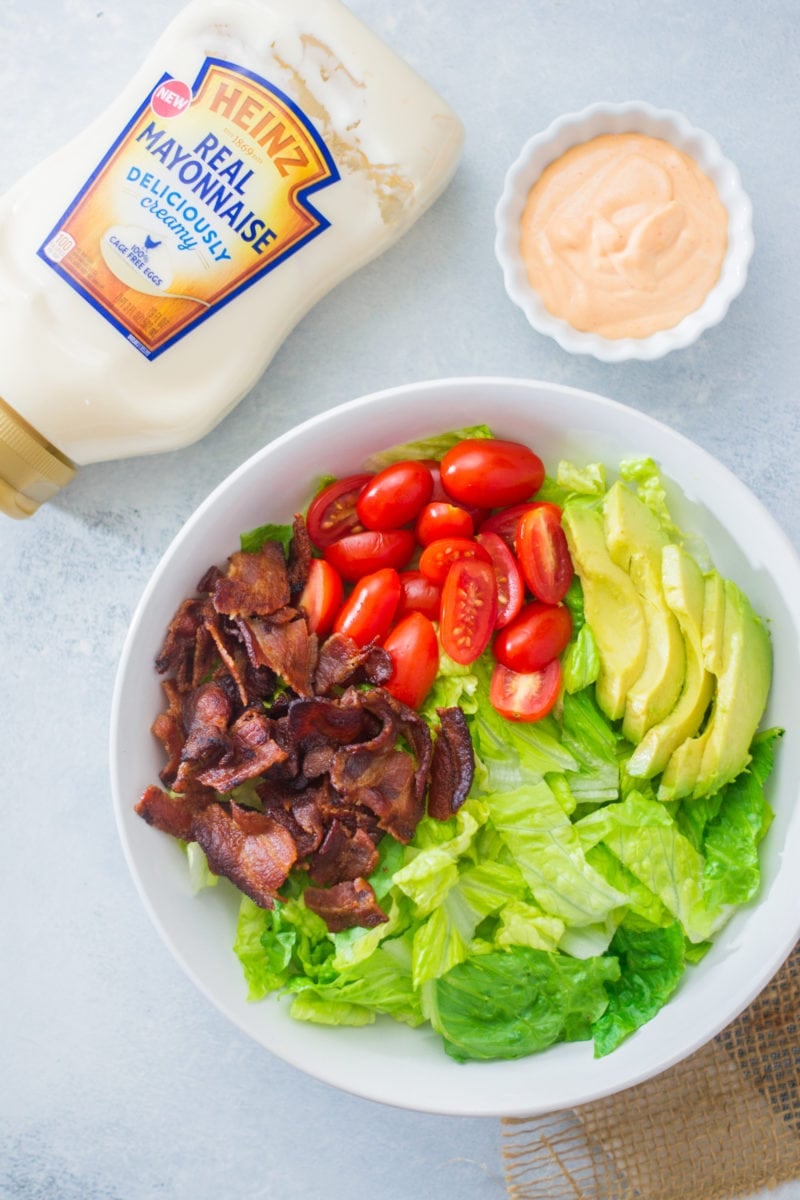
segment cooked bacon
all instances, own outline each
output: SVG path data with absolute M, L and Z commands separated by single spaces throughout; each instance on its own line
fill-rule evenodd
M 341 746 L 371 737 L 376 732 L 376 723 L 361 705 L 344 706 L 334 700 L 316 697 L 300 699 L 291 703 L 287 717 L 287 732 L 292 741 L 300 743 L 306 748 L 318 743 L 332 743 Z
M 268 540 L 261 549 L 254 553 L 238 551 L 230 556 L 227 573 L 216 581 L 213 593 L 213 605 L 217 612 L 232 616 L 268 616 L 287 605 L 290 598 L 288 577 L 283 549 L 279 543 Z
M 260 907 L 273 908 L 277 893 L 297 860 L 297 850 L 291 834 L 268 815 L 233 804 L 229 807 L 214 803 L 195 814 L 190 833 L 204 851 L 211 872 L 227 877 Z
M 246 677 L 249 661 L 240 641 L 235 641 L 229 630 L 224 627 L 223 618 L 210 607 L 204 622 L 204 626 L 213 642 L 222 663 L 235 683 L 241 704 L 246 708 L 250 698 Z
M 364 680 L 378 686 L 385 684 L 391 677 L 393 669 L 390 655 L 381 647 L 371 644 L 363 648 L 345 634 L 333 634 L 325 640 L 320 648 L 314 681 L 314 689 L 317 695 L 327 695 L 338 687 L 345 687 Z
M 167 698 L 168 708 L 157 716 L 151 728 L 152 733 L 160 740 L 167 755 L 168 761 L 158 774 L 166 787 L 171 787 L 180 765 L 184 739 L 182 698 L 174 679 L 167 679 L 161 682 Z
M 135 806 L 135 810 L 147 823 L 172 836 L 187 841 L 192 840 L 192 823 L 197 812 L 213 799 L 213 793 L 194 793 L 190 795 L 175 796 L 155 786 L 148 786 Z
M 440 729 L 435 742 L 431 766 L 428 796 L 428 814 L 439 820 L 446 820 L 456 812 L 466 799 L 473 781 L 475 764 L 473 747 L 464 713 L 459 707 L 436 709 L 440 722 Z
M 162 649 L 156 659 L 156 668 L 159 674 L 171 671 L 177 688 L 182 693 L 196 686 L 209 671 L 213 657 L 214 648 L 209 635 L 204 626 L 208 602 L 200 599 L 190 599 L 183 602 L 170 623 Z
M 305 520 L 302 514 L 295 514 L 293 524 L 293 534 L 289 549 L 287 569 L 291 596 L 295 596 L 302 592 L 307 580 L 312 556 L 312 545 L 307 529 Z
M 217 761 L 230 750 L 230 739 L 227 732 L 233 712 L 233 703 L 228 689 L 223 680 L 212 680 L 199 686 L 183 700 L 183 724 L 186 731 L 186 738 L 181 755 L 182 763 L 208 765 Z
M 222 793 L 227 793 L 245 781 L 261 775 L 274 764 L 284 761 L 287 757 L 286 752 L 273 737 L 272 723 L 261 708 L 251 708 L 242 713 L 229 729 L 230 751 L 219 765 L 212 766 L 196 773 L 195 778 L 202 784 Z
M 209 595 L 212 594 L 219 579 L 223 577 L 223 573 L 217 565 L 211 565 L 204 574 L 198 583 L 196 590 L 200 593 Z
M 377 847 L 364 829 L 357 829 L 351 834 L 339 820 L 335 819 L 330 823 L 323 841 L 311 860 L 309 867 L 309 876 L 315 884 L 326 885 L 368 876 L 376 869 L 379 859 Z
M 307 887 L 304 893 L 305 906 L 322 917 L 331 932 L 337 932 L 357 926 L 372 928 L 388 920 L 387 916 L 379 906 L 374 892 L 370 884 L 361 877 L 351 881 L 341 882 L 329 888 Z
M 286 684 L 301 696 L 311 696 L 313 692 L 312 680 L 317 658 L 317 636 L 309 633 L 305 619 L 301 618 L 284 623 L 275 624 L 256 617 L 248 619 L 239 616 L 237 623 L 251 663 L 255 667 L 268 667 L 284 680 Z

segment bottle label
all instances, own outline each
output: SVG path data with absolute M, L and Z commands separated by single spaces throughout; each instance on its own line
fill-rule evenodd
M 39 249 L 38 255 L 148 358 L 155 358 L 246 288 L 330 226 L 309 200 L 313 193 L 340 179 L 332 156 L 308 117 L 276 86 L 239 66 L 207 58 L 193 86 L 165 74 L 141 105 Z

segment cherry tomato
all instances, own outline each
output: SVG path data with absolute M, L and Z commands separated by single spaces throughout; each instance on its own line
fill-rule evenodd
M 474 530 L 473 519 L 467 510 L 448 501 L 431 501 L 420 512 L 415 525 L 415 535 L 420 545 L 425 546 L 438 539 L 448 537 L 472 537 Z
M 413 533 L 407 530 L 382 532 L 367 531 L 347 535 L 325 548 L 324 556 L 339 572 L 346 581 L 355 582 L 364 576 L 386 567 L 399 569 L 405 566 L 413 556 L 416 546 Z
M 392 696 L 414 709 L 419 708 L 427 696 L 438 673 L 439 657 L 439 645 L 435 629 L 430 619 L 419 612 L 412 612 L 400 621 L 386 637 L 383 646 L 392 658 L 393 674 L 385 686 Z
M 526 582 L 532 593 L 540 600 L 549 604 L 558 604 L 567 593 L 573 576 L 573 566 L 565 534 L 562 527 L 560 510 L 555 505 L 541 505 L 526 514 L 520 522 L 516 540 L 517 556 Z
M 452 504 L 454 499 L 447 493 L 442 482 L 439 462 L 435 460 L 423 460 L 424 464 L 430 471 L 433 483 L 433 489 L 430 497 L 431 501 L 443 501 Z M 485 508 L 471 505 L 459 505 L 467 510 L 472 518 L 474 527 L 478 528 L 489 515 L 489 510 Z
M 498 662 L 517 673 L 537 672 L 563 653 L 570 639 L 572 628 L 572 619 L 569 611 L 564 605 L 550 605 L 534 601 L 524 606 L 516 618 L 499 632 L 493 643 L 493 650 Z
M 331 630 L 336 616 L 342 606 L 343 596 L 343 584 L 339 573 L 326 560 L 314 558 L 311 562 L 306 583 L 297 605 L 305 612 L 309 631 L 324 638 Z
M 478 527 L 480 532 L 490 532 L 498 534 L 506 543 L 514 551 L 519 524 L 523 516 L 536 507 L 548 505 L 556 510 L 560 520 L 561 510 L 558 506 L 545 501 L 533 501 L 505 508 L 498 511 L 488 516 Z
M 462 560 L 478 560 L 488 564 L 492 561 L 487 551 L 474 539 L 460 538 L 441 538 L 427 545 L 420 556 L 419 568 L 423 575 L 436 585 L 443 585 L 452 564 Z
M 400 597 L 400 585 L 397 571 L 392 568 L 386 568 L 365 576 L 358 582 L 336 618 L 333 628 L 335 633 L 346 634 L 362 647 L 373 641 L 380 641 L 385 637 L 392 625 Z
M 495 666 L 490 686 L 490 700 L 496 711 L 509 720 L 523 722 L 539 721 L 550 712 L 558 697 L 561 684 L 561 666 L 558 659 L 554 659 L 544 669 L 531 673 L 516 673 L 499 663 Z
M 363 488 L 372 478 L 372 474 L 357 474 L 333 481 L 321 490 L 310 503 L 306 519 L 309 536 L 314 545 L 322 549 L 343 536 L 363 529 L 356 511 L 356 499 Z
M 481 532 L 476 539 L 483 548 L 489 553 L 495 572 L 497 588 L 497 612 L 495 628 L 501 629 L 516 617 L 522 607 L 525 589 L 523 579 L 516 561 L 511 551 L 499 535 L 491 532 Z
M 464 665 L 469 664 L 481 655 L 489 643 L 494 627 L 497 608 L 496 584 L 494 570 L 490 562 L 472 559 L 460 559 L 450 567 L 442 593 L 440 635 L 443 648 L 454 661 Z
M 401 595 L 396 615 L 397 620 L 413 611 L 420 612 L 432 620 L 438 620 L 440 611 L 441 589 L 429 580 L 420 571 L 407 571 L 400 574 Z
M 489 508 L 516 504 L 530 497 L 540 488 L 546 472 L 542 460 L 528 447 L 518 443 L 496 439 L 465 439 L 446 452 L 441 463 L 442 482 L 449 495 L 459 502 Z
M 358 496 L 356 508 L 359 519 L 366 529 L 383 531 L 397 529 L 412 521 L 430 499 L 433 484 L 430 473 L 426 466 L 418 461 L 403 461 L 392 464 L 376 474 Z

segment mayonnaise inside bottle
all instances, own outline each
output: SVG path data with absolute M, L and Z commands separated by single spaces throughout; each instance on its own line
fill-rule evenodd
M 124 92 L 87 130 L 20 180 L 0 200 L 0 511 L 27 517 L 87 463 L 179 448 L 205 435 L 251 388 L 299 318 L 333 286 L 392 244 L 439 195 L 455 170 L 464 134 L 458 118 L 437 93 L 337 0 L 193 0 L 170 25 Z

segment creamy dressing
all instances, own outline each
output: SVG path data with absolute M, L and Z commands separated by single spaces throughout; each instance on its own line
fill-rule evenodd
M 718 279 L 727 246 L 728 215 L 713 184 L 692 159 L 662 139 L 636 134 L 608 134 L 574 147 L 548 166 L 528 196 L 521 223 L 521 250 L 530 281 L 551 313 L 569 322 L 574 328 L 611 338 L 642 337 L 673 326 L 700 306 Z
M 463 139 L 461 122 L 437 93 L 337 0 L 194 0 L 174 20 L 119 98 L 82 134 L 23 178 L 0 201 L 0 399 L 0 508 L 8 508 L 8 483 L 35 504 L 49 491 L 44 481 L 26 487 L 11 477 L 8 422 L 16 412 L 53 449 L 76 464 L 177 448 L 205 435 L 251 388 L 296 322 L 329 289 L 392 244 L 441 192 L 455 169 Z M 95 169 L 110 155 L 107 167 L 93 183 Z M 198 105 L 201 86 L 206 88 L 205 109 Z

